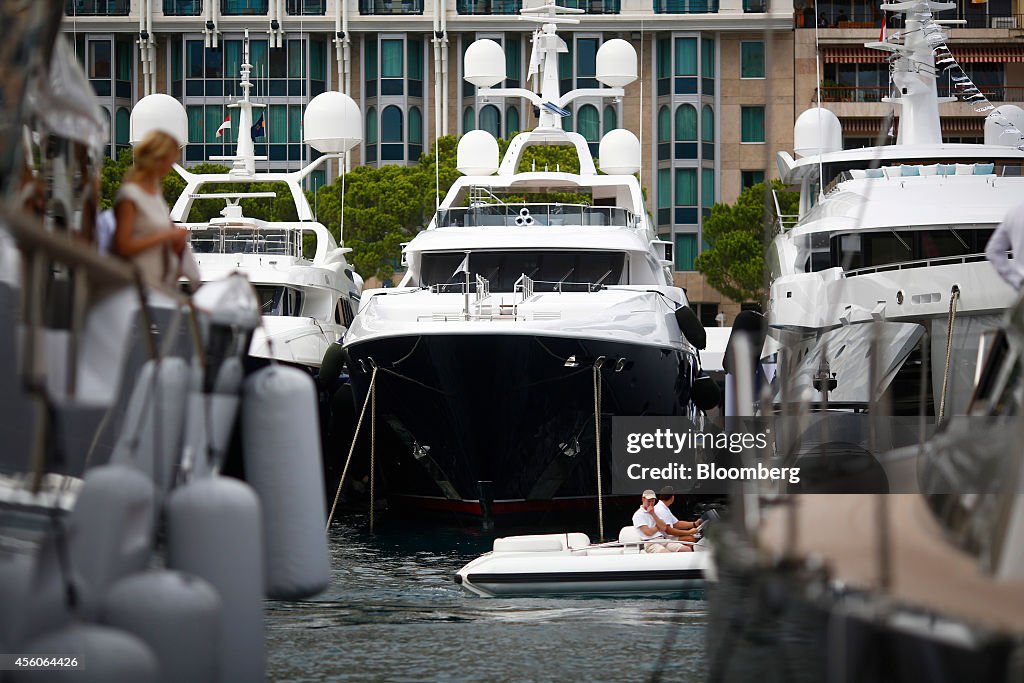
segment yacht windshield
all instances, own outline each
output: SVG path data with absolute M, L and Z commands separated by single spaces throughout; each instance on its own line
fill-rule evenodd
M 621 284 L 626 254 L 619 252 L 541 251 L 480 251 L 471 253 L 468 258 L 468 267 L 471 279 L 477 274 L 488 281 L 492 292 L 512 292 L 517 281 L 523 274 L 534 280 L 534 291 L 586 291 L 585 284 Z M 424 286 L 461 285 L 465 278 L 465 271 L 462 266 L 466 258 L 465 252 L 434 252 L 422 254 L 420 284 Z
M 303 299 L 302 292 L 291 287 L 272 285 L 255 284 L 254 287 L 261 305 L 261 311 L 263 316 L 296 316 L 300 314 Z

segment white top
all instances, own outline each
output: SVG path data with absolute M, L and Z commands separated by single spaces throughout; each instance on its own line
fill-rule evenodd
M 670 526 L 674 525 L 679 521 L 670 510 L 664 501 L 659 500 L 655 507 L 655 512 L 661 520 Z
M 645 526 L 652 528 L 656 528 L 656 522 L 653 516 L 641 506 L 634 514 L 632 518 L 633 524 L 636 528 L 639 534 L 646 540 L 666 537 L 665 533 L 658 531 L 651 535 L 645 534 L 640 527 Z
M 1024 282 L 1024 204 L 1019 204 L 1010 210 L 1003 221 L 998 227 L 990 239 L 985 250 L 986 257 L 993 265 L 1001 277 L 1015 289 L 1019 290 Z M 1008 258 L 1007 251 L 1012 251 L 1014 255 L 1013 261 Z
M 115 199 L 115 206 L 123 201 L 130 201 L 136 206 L 136 213 L 133 236 L 138 239 L 172 228 L 169 209 L 160 191 L 153 195 L 134 182 L 125 182 L 121 186 Z M 161 244 L 135 255 L 131 260 L 140 267 L 146 277 L 173 287 L 177 279 L 176 267 L 172 269 L 171 264 L 174 260 L 166 243 Z

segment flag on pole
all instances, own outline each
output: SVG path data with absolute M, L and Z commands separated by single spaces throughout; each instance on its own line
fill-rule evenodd
M 230 114 L 228 114 L 223 123 L 219 127 L 216 132 L 216 137 L 221 137 L 224 130 L 230 130 L 231 126 Z
M 887 18 L 887 15 L 883 12 L 880 31 L 879 42 L 885 42 L 886 38 L 885 34 Z
M 254 139 L 265 136 L 265 124 L 264 117 L 262 114 L 257 121 L 251 128 L 251 137 Z

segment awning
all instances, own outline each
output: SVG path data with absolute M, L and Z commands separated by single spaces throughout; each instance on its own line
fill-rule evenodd
M 958 45 L 954 44 L 949 47 L 955 59 L 960 63 L 1017 63 L 1024 62 L 1024 45 L 1004 45 L 986 46 Z M 825 46 L 821 48 L 822 61 L 827 64 L 836 63 L 848 64 L 871 63 L 884 63 L 889 53 L 864 47 L 842 46 Z
M 983 136 L 985 116 L 981 115 L 974 117 L 944 117 L 940 119 L 941 131 L 944 136 L 959 135 L 965 135 L 979 137 Z M 862 137 L 877 137 L 882 124 L 882 118 L 843 117 L 841 120 L 843 136 Z M 899 126 L 898 116 L 894 121 L 894 135 L 898 134 Z
M 830 404 L 866 405 L 883 394 L 924 334 L 925 328 L 917 323 L 868 323 L 845 326 L 829 331 L 822 335 L 806 354 L 796 369 L 796 374 L 789 385 L 796 388 L 812 387 L 824 356 L 828 363 L 828 372 L 835 375 L 836 387 L 828 393 Z M 873 337 L 877 332 L 878 340 L 876 344 L 879 382 L 873 398 L 869 392 L 872 364 L 869 357 Z M 813 390 L 802 398 L 812 397 L 812 401 L 821 402 L 821 394 Z M 776 389 L 775 402 L 781 401 L 782 385 Z

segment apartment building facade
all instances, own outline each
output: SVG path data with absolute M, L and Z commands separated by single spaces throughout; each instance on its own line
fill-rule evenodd
M 256 100 L 265 104 L 266 137 L 257 141 L 257 154 L 269 156 L 264 169 L 295 170 L 309 162 L 312 151 L 301 142 L 302 109 L 310 98 L 329 89 L 351 94 L 365 115 L 364 142 L 351 157 L 354 164 L 414 164 L 439 135 L 459 135 L 478 128 L 506 138 L 537 123 L 532 106 L 521 98 L 484 97 L 462 77 L 464 52 L 474 40 L 488 38 L 501 43 L 506 55 L 506 87 L 533 87 L 528 76 L 532 25 L 519 21 L 520 0 L 67 0 L 64 31 L 73 43 L 98 99 L 110 117 L 110 155 L 127 146 L 131 105 L 146 94 L 163 91 L 183 101 L 189 120 L 189 143 L 183 155 L 186 167 L 231 151 L 234 132 L 218 138 L 217 129 L 232 112 L 224 105 L 239 93 L 238 76 L 244 33 L 248 30 Z M 597 87 L 595 58 L 600 42 L 614 37 L 631 41 L 639 57 L 639 77 L 618 101 L 583 99 L 574 102 L 562 126 L 580 133 L 596 148 L 603 133 L 621 126 L 641 136 L 644 157 L 641 178 L 659 234 L 675 243 L 676 275 L 706 325 L 728 324 L 741 307 L 708 287 L 692 265 L 703 246 L 702 226 L 715 202 L 733 202 L 743 187 L 772 176 L 774 152 L 791 147 L 795 103 L 793 6 L 790 1 L 765 4 L 756 0 L 560 0 L 559 4 L 583 10 L 581 24 L 560 30 L 569 50 L 559 59 L 562 89 Z M 332 181 L 333 168 L 312 175 L 312 187 Z

